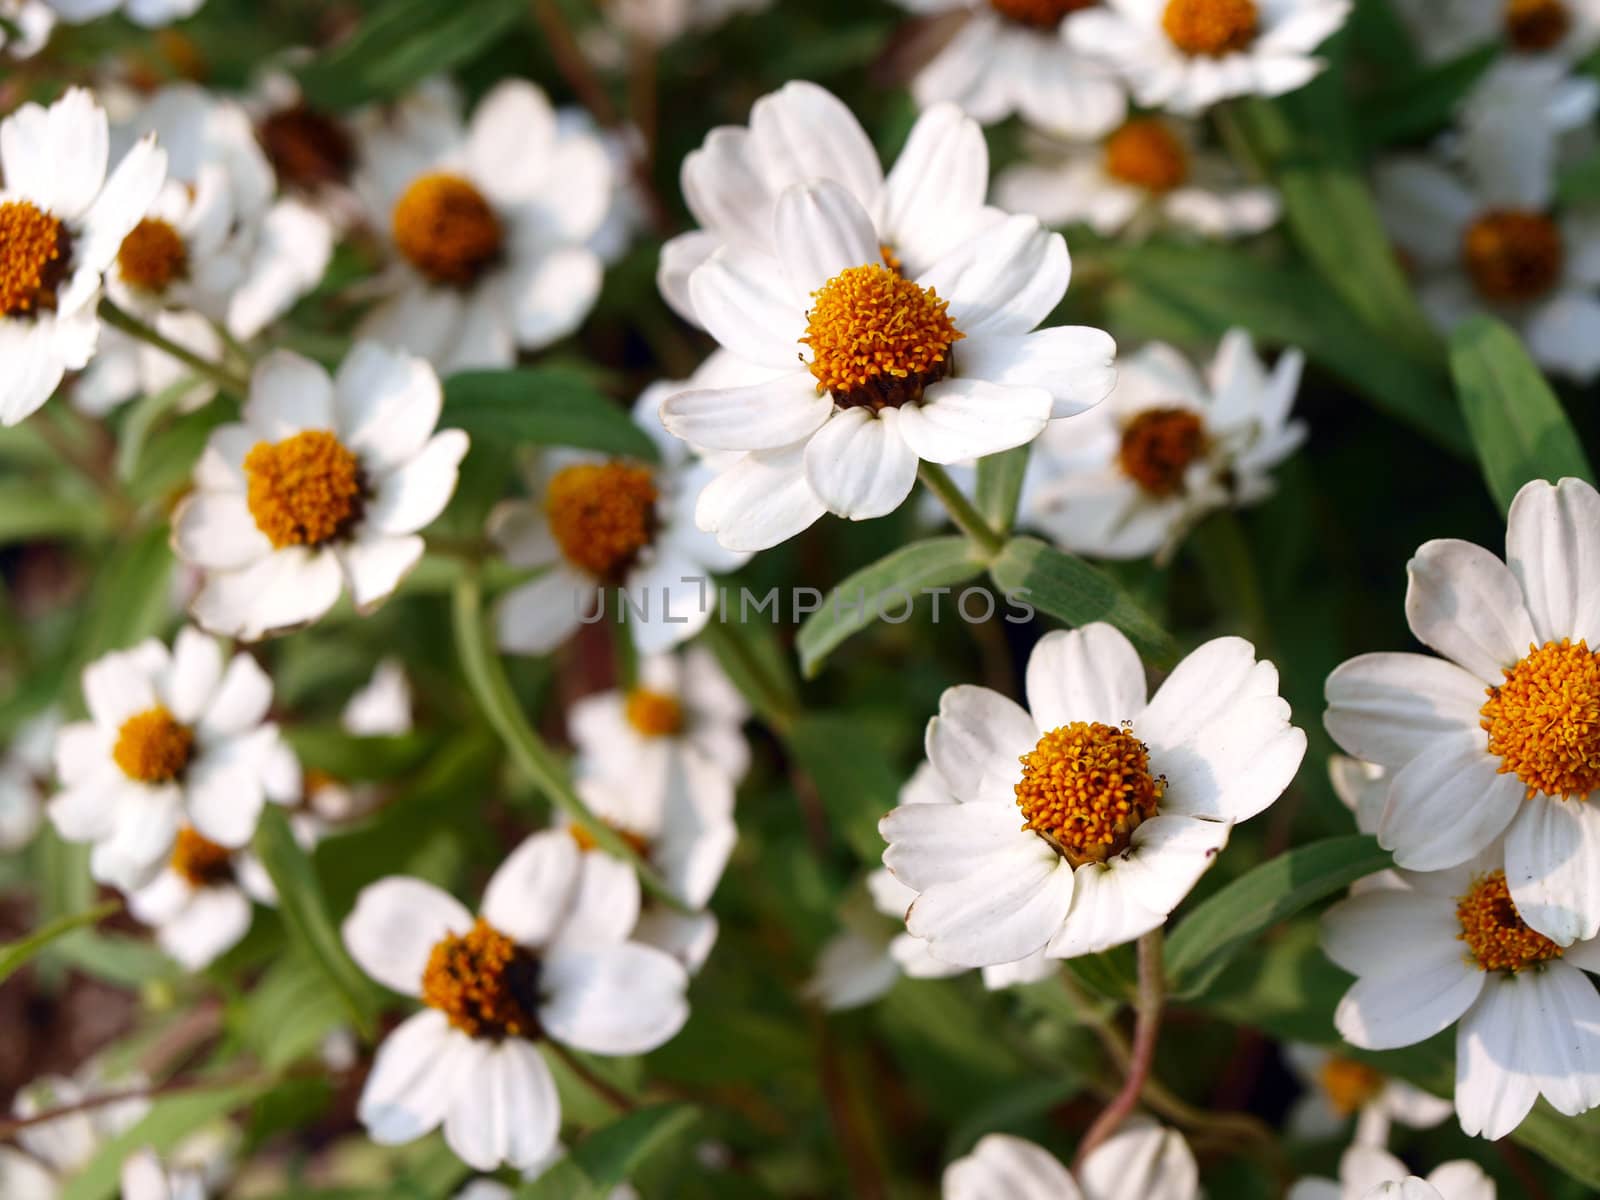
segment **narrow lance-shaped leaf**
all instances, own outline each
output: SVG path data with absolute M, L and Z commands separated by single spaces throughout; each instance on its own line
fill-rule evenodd
M 657 458 L 655 446 L 624 409 L 612 402 L 581 372 L 564 366 L 495 371 L 477 371 L 454 374 L 446 382 L 441 425 L 462 428 L 475 439 L 574 447 L 650 460 Z
M 109 901 L 89 910 L 58 918 L 22 938 L 0 946 L 0 983 L 4 982 L 8 977 L 57 939 L 76 930 L 93 924 L 115 912 L 121 906 L 115 901 Z

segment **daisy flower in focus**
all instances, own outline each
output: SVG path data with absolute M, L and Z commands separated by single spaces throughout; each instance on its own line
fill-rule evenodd
M 1558 63 L 1523 63 L 1498 67 L 1466 103 L 1459 135 L 1433 155 L 1397 155 L 1376 167 L 1375 186 L 1380 215 L 1405 260 L 1417 277 L 1421 303 L 1436 325 L 1447 331 L 1472 314 L 1489 312 L 1519 328 L 1533 357 L 1546 368 L 1587 382 L 1600 372 L 1600 220 L 1590 211 L 1563 209 L 1557 202 L 1556 186 L 1563 136 L 1590 123 L 1600 102 L 1600 89 L 1594 81 L 1567 77 Z
M 1304 358 L 1298 350 L 1285 351 L 1269 373 L 1256 353 L 1248 333 L 1236 328 L 1225 334 L 1203 378 L 1175 348 L 1154 342 L 1122 361 L 1111 398 L 1087 415 L 1052 426 L 1040 440 L 1024 517 L 1072 552 L 1107 558 L 1167 557 L 1192 527 L 1213 510 L 1257 504 L 1273 492 L 1272 470 L 1302 443 L 1307 427 L 1289 416 L 1299 384 Z
M 1378 1145 L 1356 1143 L 1341 1156 L 1338 1179 L 1308 1178 L 1295 1183 L 1289 1190 L 1287 1200 L 1364 1200 L 1386 1184 L 1399 1185 L 1408 1180 L 1418 1181 L 1403 1162 Z M 1497 1190 L 1494 1181 L 1476 1163 L 1463 1159 L 1442 1164 L 1422 1180 L 1442 1200 L 1496 1200 Z M 1446 1115 L 1451 1110 L 1448 1102 L 1438 1101 L 1444 1104 Z M 1408 1193 L 1401 1189 L 1400 1196 L 1409 1199 Z
M 1064 240 L 1029 217 L 1013 216 L 990 225 L 918 274 L 885 261 L 879 230 L 854 194 L 838 183 L 825 181 L 789 187 L 778 199 L 773 218 L 772 253 L 727 243 L 697 269 L 689 282 L 696 314 L 722 345 L 747 362 L 782 372 L 770 381 L 739 388 L 690 390 L 668 398 L 660 412 L 666 428 L 693 445 L 745 454 L 700 494 L 695 521 L 731 549 L 758 550 L 791 538 L 828 511 L 855 520 L 884 516 L 899 507 L 913 488 L 920 461 L 943 464 L 990 455 L 1034 440 L 1051 420 L 1084 411 L 1105 397 L 1114 381 L 1114 342 L 1105 332 L 1087 327 L 1036 328 L 1064 295 L 1071 269 Z
M 524 81 L 508 79 L 482 99 L 466 124 L 453 95 L 449 120 L 404 120 L 366 125 L 360 138 L 361 166 L 354 183 L 372 226 L 385 235 L 392 263 L 372 287 L 383 298 L 360 326 L 361 335 L 405 348 L 432 361 L 442 372 L 511 366 L 519 349 L 538 350 L 576 331 L 601 290 L 602 265 L 588 243 L 608 215 L 614 184 L 610 157 L 598 139 L 574 126 L 563 127 L 543 91 Z
M 1286 1061 L 1305 1089 L 1305 1093 L 1295 1104 L 1288 1117 L 1288 1130 L 1292 1136 L 1317 1141 L 1343 1133 L 1351 1117 L 1356 1117 L 1355 1145 L 1383 1147 L 1393 1121 L 1417 1129 L 1432 1128 L 1454 1112 L 1451 1103 L 1405 1082 L 1388 1077 L 1366 1063 L 1303 1043 L 1289 1043 L 1284 1050 Z
M 491 877 L 477 918 L 452 896 L 421 880 L 392 876 L 364 888 L 343 928 L 344 942 L 359 965 L 386 988 L 421 999 L 425 1008 L 405 1021 L 382 1043 L 358 1105 L 358 1116 L 379 1145 L 406 1144 L 443 1125 L 445 1141 L 469 1166 L 488 1172 L 504 1164 L 524 1170 L 545 1160 L 555 1146 L 562 1116 L 553 1078 L 538 1045 L 544 1039 L 594 1055 L 644 1054 L 671 1039 L 687 1020 L 686 973 L 676 960 L 661 951 L 628 941 L 603 910 L 612 900 L 581 888 L 580 847 L 565 831 L 550 831 L 527 839 Z
M 1033 139 L 1031 160 L 1003 171 L 996 179 L 995 196 L 1007 210 L 1033 214 L 1050 227 L 1082 222 L 1104 237 L 1125 233 L 1140 239 L 1163 225 L 1215 240 L 1258 234 L 1276 223 L 1282 210 L 1277 192 L 1269 187 L 1249 184 L 1225 155 L 1200 148 L 1195 123 L 1161 116 L 1141 116 L 1128 120 L 1099 141 L 1070 143 Z
M 1130 941 L 1161 925 L 1227 843 L 1231 826 L 1267 808 L 1290 783 L 1305 753 L 1306 735 L 1289 723 L 1289 706 L 1279 697 L 1277 670 L 1241 638 L 1216 638 L 1187 655 L 1148 701 L 1143 664 L 1129 641 L 1110 625 L 1094 623 L 1077 630 L 1047 633 L 1029 657 L 1026 682 L 1029 709 L 984 687 L 960 686 L 947 690 L 927 735 L 928 756 L 956 804 L 903 804 L 881 820 L 885 867 L 917 894 L 907 914 L 907 928 L 940 960 L 971 967 L 1016 961 L 1040 951 L 1059 959 L 1097 952 Z
M 1409 30 L 1423 58 L 1430 63 L 1449 62 L 1490 43 L 1501 43 L 1514 54 L 1524 56 L 1548 56 L 1571 64 L 1583 58 L 1600 43 L 1600 0 L 1394 0 L 1393 9 Z
M 1566 478 L 1557 485 L 1535 480 L 1520 489 L 1509 512 L 1505 562 L 1481 547 L 1454 538 L 1425 543 L 1409 563 L 1406 617 L 1415 636 L 1443 657 L 1406 653 L 1370 653 L 1344 663 L 1327 678 L 1327 729 L 1346 751 L 1389 770 L 1387 800 L 1376 834 L 1399 866 L 1422 872 L 1454 867 L 1495 846 L 1521 920 L 1562 947 L 1600 934 L 1600 900 L 1590 882 L 1600 870 L 1600 813 L 1590 797 L 1600 786 L 1600 730 L 1591 717 L 1600 689 L 1600 659 L 1587 644 L 1600 636 L 1592 598 L 1600 584 L 1589 578 L 1591 554 L 1600 544 L 1600 495 L 1586 482 Z
M 440 514 L 454 491 L 469 438 L 459 430 L 434 431 L 443 405 L 439 380 L 425 361 L 373 343 L 357 343 L 332 379 L 322 367 L 291 352 L 276 351 L 260 359 L 253 373 L 241 421 L 214 430 L 195 472 L 195 489 L 173 515 L 173 546 L 180 559 L 205 573 L 190 612 L 205 628 L 250 640 L 303 625 L 325 615 L 347 586 L 358 610 L 369 611 L 388 597 L 423 554 L 421 531 Z
M 54 742 L 62 720 L 59 710 L 53 707 L 19 723 L 0 763 L 0 851 L 16 851 L 31 842 L 42 820 L 46 782 L 52 775 Z
M 149 28 L 161 27 L 194 15 L 204 4 L 206 0 L 49 0 L 51 6 L 62 20 L 72 23 L 82 23 L 98 19 L 119 11 L 134 23 Z
M 1200 1195 L 1198 1167 L 1191 1150 L 1180 1135 L 1144 1118 L 1132 1118 L 1086 1157 L 1077 1180 L 1052 1154 L 1030 1141 L 1004 1134 L 990 1134 L 980 1139 L 970 1154 L 949 1164 L 943 1175 L 942 1200 L 1198 1200 Z
M 10 58 L 19 60 L 31 57 L 47 44 L 56 24 L 56 14 L 52 7 L 43 0 L 0 0 L 0 15 L 8 24 L 8 28 L 0 30 L 0 51 Z
M 107 177 L 109 135 L 107 117 L 89 91 L 73 88 L 48 108 L 28 102 L 0 123 L 0 252 L 0 356 L 8 365 L 0 384 L 0 425 L 15 425 L 43 405 L 68 371 L 84 368 L 93 356 L 100 328 L 97 306 L 104 272 L 110 267 L 122 242 L 152 202 L 164 178 L 166 155 L 150 138 L 136 142 Z
M 576 452 L 546 453 L 527 480 L 530 499 L 504 502 L 491 513 L 488 532 L 512 566 L 548 568 L 501 599 L 497 633 L 502 650 L 521 654 L 544 654 L 562 643 L 585 622 L 626 618 L 634 644 L 642 654 L 657 655 L 692 637 L 712 618 L 718 599 L 713 574 L 733 570 L 747 562 L 750 554 L 725 548 L 695 526 L 695 502 L 712 478 L 710 467 L 693 459 L 689 446 L 665 433 L 655 409 L 657 392 L 647 391 L 635 405 L 633 417 L 659 450 L 659 463 Z M 621 590 L 617 611 L 605 616 L 606 592 Z
M 104 1145 L 140 1122 L 151 1106 L 142 1096 L 100 1104 L 91 1102 L 101 1097 L 145 1088 L 149 1081 L 137 1074 L 107 1075 L 98 1062 L 91 1060 L 70 1077 L 51 1075 L 35 1079 L 18 1090 L 10 1111 L 15 1118 L 26 1120 L 48 1111 L 90 1105 L 57 1118 L 18 1129 L 16 1136 L 17 1148 L 0 1145 L 0 1196 L 22 1200 L 54 1200 L 63 1194 L 68 1181 L 84 1169 Z
M 171 651 L 155 639 L 102 657 L 83 670 L 83 693 L 91 720 L 63 726 L 56 738 L 54 763 L 64 789 L 50 801 L 48 812 L 58 834 L 67 841 L 93 843 L 89 867 L 95 879 L 129 891 L 149 881 L 187 826 L 227 848 L 243 848 L 254 834 L 264 803 L 291 804 L 300 794 L 299 764 L 280 739 L 277 725 L 264 721 L 272 701 L 272 683 L 253 659 L 240 652 L 227 661 L 218 642 L 192 628 L 181 630 Z
M 1077 15 L 1066 26 L 1066 35 L 1076 51 L 1102 61 L 1119 71 L 1138 105 L 1193 115 L 1224 99 L 1242 95 L 1278 96 L 1302 88 L 1324 68 L 1324 61 L 1313 56 L 1313 51 L 1344 24 L 1351 10 L 1351 0 L 1108 0 Z
M 1391 1049 L 1423 1041 L 1456 1024 L 1455 1108 L 1464 1132 L 1494 1140 L 1516 1129 L 1541 1093 L 1557 1111 L 1573 1116 L 1600 1104 L 1600 996 L 1585 971 L 1600 971 L 1600 941 L 1577 941 L 1564 947 L 1530 927 L 1509 888 L 1498 845 L 1469 861 L 1442 871 L 1398 873 L 1404 886 L 1361 892 L 1327 910 L 1322 923 L 1322 948 L 1335 963 L 1358 978 L 1339 1003 L 1334 1022 L 1349 1043 L 1370 1050 Z
M 128 912 L 155 931 L 158 945 L 189 972 L 202 970 L 243 939 L 253 922 L 252 901 L 275 908 L 279 896 L 269 876 L 255 855 L 247 849 L 231 849 L 205 838 L 189 825 L 179 829 L 171 856 L 153 880 L 128 894 Z

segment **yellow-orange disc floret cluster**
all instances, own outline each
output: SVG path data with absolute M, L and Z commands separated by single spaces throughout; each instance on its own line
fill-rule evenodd
M 1180 187 L 1187 181 L 1189 172 L 1188 153 L 1183 143 L 1165 122 L 1154 118 L 1137 118 L 1126 123 L 1110 135 L 1105 144 L 1105 167 L 1107 174 L 1117 181 L 1158 194 L 1165 193 Z
M 648 860 L 651 853 L 651 839 L 645 835 L 622 827 L 610 822 L 605 822 L 606 827 L 626 844 L 641 859 Z M 597 849 L 601 845 L 589 828 L 576 822 L 567 827 L 574 841 L 582 851 L 587 852 Z
M 1216 57 L 1247 49 L 1254 40 L 1258 30 L 1259 14 L 1254 0 L 1169 0 L 1163 15 L 1163 27 L 1168 37 L 1178 49 L 1191 56 Z
M 1583 640 L 1575 644 L 1565 639 L 1535 647 L 1511 669 L 1505 671 L 1505 683 L 1487 690 L 1489 698 L 1480 710 L 1480 725 L 1488 734 L 1488 752 L 1501 758 L 1500 773 L 1514 773 L 1526 786 L 1529 799 L 1537 793 L 1563 797 L 1583 797 L 1600 785 L 1600 661 Z
M 275 443 L 259 442 L 247 453 L 243 465 L 247 480 L 247 504 L 258 528 L 277 549 L 295 545 L 319 546 L 340 536 L 360 515 L 365 487 L 359 459 L 332 433 L 324 430 L 307 430 Z
M 232 853 L 226 848 L 205 838 L 193 829 L 186 826 L 179 830 L 170 862 L 172 869 L 194 887 L 207 887 L 232 880 Z
M 445 1014 L 452 1026 L 471 1036 L 496 1039 L 507 1037 L 534 1037 L 537 1033 L 539 961 L 479 916 L 470 931 L 463 935 L 449 935 L 433 947 L 422 978 L 422 1000 Z
M 566 560 L 599 579 L 617 583 L 654 537 L 656 528 L 656 506 L 659 496 L 653 473 L 647 468 L 613 460 L 602 464 L 578 464 L 560 470 L 548 484 L 544 504 L 552 535 Z
M 112 757 L 118 767 L 131 779 L 150 784 L 165 783 L 176 779 L 188 765 L 193 753 L 194 733 L 189 727 L 177 721 L 164 706 L 157 706 L 128 717 L 120 726 Z
M 684 725 L 684 712 L 678 699 L 670 694 L 639 688 L 629 692 L 625 702 L 625 718 L 635 730 L 647 737 L 674 736 L 682 732 Z
M 1384 1084 L 1384 1078 L 1380 1072 L 1365 1063 L 1331 1054 L 1323 1064 L 1318 1073 L 1318 1082 L 1334 1110 L 1344 1116 L 1352 1116 L 1377 1097 Z
M 0 205 L 0 316 L 14 316 L 55 308 L 55 290 L 65 276 L 69 260 L 69 236 L 60 221 L 27 201 L 8 201 Z
M 1100 0 L 990 0 L 991 7 L 1003 16 L 1013 21 L 1043 29 L 1054 29 L 1067 14 L 1097 5 Z
M 422 274 L 437 284 L 458 287 L 471 286 L 500 256 L 505 238 L 500 219 L 479 190 L 465 178 L 447 173 L 431 173 L 415 179 L 397 201 L 392 216 L 392 232 L 398 249 Z
M 1020 758 L 1024 771 L 1013 792 L 1025 819 L 1023 828 L 1035 831 L 1048 840 L 1074 865 L 1103 861 L 1127 848 L 1137 827 L 1155 814 L 1164 791 L 1164 781 L 1151 775 L 1147 748 L 1128 728 L 1096 723 L 1074 722 L 1045 733 L 1032 751 Z
M 1565 38 L 1572 28 L 1572 15 L 1564 0 L 1505 0 L 1505 29 L 1507 38 L 1516 49 L 1530 53 L 1536 53 L 1552 49 Z
M 845 269 L 814 293 L 806 333 L 799 341 L 812 349 L 811 371 L 821 392 L 830 392 L 842 406 L 896 407 L 920 398 L 923 388 L 949 374 L 951 347 L 964 337 L 947 312 L 949 302 L 879 263 Z
M 1511 898 L 1504 871 L 1496 871 L 1475 881 L 1470 891 L 1459 899 L 1457 911 L 1461 932 L 1458 936 L 1466 945 L 1473 962 L 1483 970 L 1517 973 L 1524 969 L 1562 956 L 1562 948 L 1553 941 L 1531 929 L 1520 916 Z
M 1462 238 L 1462 260 L 1473 286 L 1484 299 L 1500 303 L 1522 303 L 1538 299 L 1554 288 L 1561 278 L 1565 255 L 1562 233 L 1556 223 L 1543 213 L 1511 209 L 1497 209 L 1484 213 L 1468 226 Z
M 117 261 L 123 279 L 129 286 L 151 293 L 162 293 L 174 282 L 186 276 L 188 271 L 188 251 L 184 239 L 170 223 L 161 219 L 144 218 L 125 237 L 118 250 Z
M 1207 448 L 1202 420 L 1198 414 L 1188 409 L 1171 408 L 1146 410 L 1135 417 L 1124 430 L 1117 459 L 1122 471 L 1153 497 L 1172 496 L 1182 488 L 1188 467 Z

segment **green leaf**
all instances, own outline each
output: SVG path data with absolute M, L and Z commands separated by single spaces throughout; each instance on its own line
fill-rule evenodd
M 835 829 L 863 861 L 874 863 L 882 856 L 884 843 L 877 829 L 878 821 L 896 805 L 904 777 L 895 769 L 883 751 L 882 738 L 865 728 L 859 718 L 837 713 L 808 713 L 795 722 L 787 734 L 787 745 L 815 787 Z
M 394 736 L 357 736 L 327 727 L 291 727 L 283 729 L 283 736 L 304 765 L 325 772 L 339 780 L 383 780 L 405 775 L 421 764 L 436 747 L 436 739 L 423 734 L 413 733 Z
M 1358 133 L 1367 147 L 1375 149 L 1398 143 L 1419 141 L 1450 124 L 1459 104 L 1499 55 L 1500 47 L 1491 45 L 1472 51 L 1453 60 L 1413 72 L 1406 78 L 1365 98 L 1355 111 L 1354 118 Z
M 81 929 L 64 937 L 47 948 L 42 960 L 69 967 L 85 975 L 123 988 L 137 989 L 147 982 L 178 978 L 183 969 L 152 943 L 123 935 Z
M 571 1156 L 561 1159 L 543 1172 L 534 1180 L 523 1185 L 516 1195 L 516 1200 L 603 1200 L 604 1195 Z
M 1593 482 L 1594 477 L 1585 452 L 1557 397 L 1527 354 L 1519 338 L 1503 324 L 1486 317 L 1476 317 L 1456 328 L 1450 342 L 1450 361 L 1462 407 L 1488 486 L 1503 511 L 1507 511 L 1519 487 L 1533 479 L 1557 480 L 1568 475 Z
M 103 503 L 90 492 L 69 495 L 52 492 L 47 484 L 16 479 L 0 483 L 0 546 L 27 541 L 55 538 L 94 538 L 106 533 L 109 527 L 109 515 Z
M 584 1173 L 603 1194 L 625 1182 L 651 1157 L 686 1134 L 700 1120 L 700 1111 L 692 1105 L 676 1103 L 638 1109 L 588 1136 L 574 1150 L 571 1157 Z
M 1025 445 L 980 459 L 977 466 L 976 506 L 990 526 L 1003 535 L 1008 534 L 1013 527 L 1022 485 L 1030 457 L 1031 445 Z
M 368 1039 L 374 1034 L 376 1002 L 373 989 L 347 953 L 326 905 L 323 889 L 309 857 L 296 840 L 282 808 L 269 804 L 262 816 L 255 843 L 257 853 L 278 891 L 280 911 L 291 938 L 321 970 L 342 998 L 356 1028 Z
M 1184 918 L 1167 941 L 1165 960 L 1172 994 L 1181 997 L 1197 995 L 1212 984 L 1234 956 L 1263 931 L 1361 878 L 1391 866 L 1390 855 L 1378 847 L 1374 837 L 1346 836 L 1326 839 L 1302 846 L 1260 865 L 1222 888 Z
M 317 1053 L 325 1036 L 344 1023 L 345 1009 L 338 994 L 329 985 L 325 974 L 304 956 L 291 952 L 273 963 L 244 998 L 243 1018 L 240 1024 L 240 1033 L 266 1069 L 278 1072 Z
M 163 525 L 142 532 L 112 549 L 97 573 L 77 632 L 76 659 L 83 663 L 110 651 L 130 647 L 144 638 L 158 634 L 172 617 L 171 582 L 175 559 L 169 545 L 167 528 Z
M 910 543 L 846 578 L 832 590 L 820 608 L 808 616 L 795 639 L 803 674 L 809 678 L 816 675 L 830 652 L 846 639 L 889 615 L 898 623 L 909 617 L 921 590 L 957 584 L 981 574 L 983 565 L 966 537 L 944 537 Z
M 66 934 L 93 924 L 119 910 L 121 902 L 109 901 L 88 910 L 56 919 L 18 940 L 0 945 L 0 984 L 52 942 Z
M 799 692 L 788 658 L 772 627 L 749 620 L 720 620 L 714 618 L 702 631 L 700 638 L 714 653 L 720 665 L 735 687 L 764 721 L 780 730 L 787 727 L 800 707 Z M 778 593 L 775 588 L 771 594 L 775 606 Z
M 1141 653 L 1162 664 L 1176 661 L 1176 645 L 1162 627 L 1107 575 L 1077 557 L 1061 552 L 1032 537 L 1017 537 L 1008 542 L 990 569 L 993 579 L 1014 606 L 1027 602 L 1075 627 L 1095 621 L 1107 621 L 1127 635 Z
M 159 501 L 167 498 L 187 485 L 212 432 L 231 418 L 231 405 L 214 402 L 195 412 L 181 416 L 152 436 L 146 442 L 129 478 L 128 491 L 134 499 L 142 501 Z
M 546 367 L 496 371 L 475 371 L 453 375 L 445 382 L 445 400 L 440 425 L 462 428 L 474 438 L 498 439 L 518 443 L 574 447 L 654 461 L 659 455 L 653 443 L 624 410 L 604 395 L 584 373 L 570 368 Z
M 1593 151 L 1567 166 L 1560 173 L 1557 185 L 1557 204 L 1564 206 L 1586 205 L 1600 202 L 1600 150 Z

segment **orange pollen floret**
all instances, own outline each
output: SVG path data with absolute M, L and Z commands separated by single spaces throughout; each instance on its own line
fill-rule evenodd
M 1155 193 L 1165 193 L 1184 185 L 1189 173 L 1188 153 L 1182 142 L 1163 121 L 1153 118 L 1137 118 L 1126 123 L 1110 135 L 1105 144 L 1105 170 L 1113 179 Z
M 1168 0 L 1162 21 L 1165 32 L 1176 47 L 1190 56 L 1218 57 L 1249 48 L 1258 31 L 1259 16 L 1255 0 Z
M 248 484 L 247 504 L 258 528 L 278 549 L 293 545 L 319 546 L 343 534 L 362 512 L 365 485 L 359 460 L 330 431 L 308 430 L 274 443 L 259 442 L 247 453 L 243 465 Z
M 1021 757 L 1022 776 L 1013 788 L 1025 820 L 1023 827 L 1041 835 L 1075 866 L 1090 862 L 1103 862 L 1127 848 L 1137 827 L 1156 813 L 1166 782 L 1150 774 L 1148 748 L 1134 736 L 1130 726 L 1117 727 L 1099 723 L 1074 722 L 1045 733 L 1032 751 Z
M 558 472 L 548 484 L 544 504 L 553 537 L 567 561 L 601 580 L 617 582 L 633 564 L 641 550 L 652 542 L 656 529 L 656 505 L 659 495 L 651 470 L 616 460 L 601 464 L 576 464 Z
M 160 293 L 188 273 L 188 253 L 185 241 L 175 228 L 165 220 L 144 218 L 124 238 L 118 251 L 117 260 L 123 278 L 130 286 L 147 292 Z
M 1501 759 L 1500 773 L 1513 773 L 1527 786 L 1527 796 L 1584 797 L 1600 785 L 1600 657 L 1588 650 L 1586 641 L 1561 640 L 1534 647 L 1512 668 L 1504 671 L 1505 683 L 1487 690 L 1488 698 L 1480 710 L 1480 725 L 1488 734 L 1488 751 Z
M 1557 224 L 1543 213 L 1512 209 L 1488 210 L 1469 225 L 1462 237 L 1462 258 L 1468 276 L 1479 295 L 1492 302 L 1523 303 L 1535 300 L 1549 292 L 1560 281 L 1565 255 L 1563 237 Z
M 178 777 L 188 765 L 193 752 L 194 734 L 189 727 L 177 721 L 164 706 L 159 705 L 126 718 L 120 727 L 112 756 L 118 767 L 131 779 L 152 784 L 169 782 Z
M 1187 469 L 1207 448 L 1202 420 L 1198 414 L 1188 409 L 1171 408 L 1147 410 L 1138 414 L 1124 430 L 1118 454 L 1118 461 L 1122 471 L 1152 495 L 1160 497 L 1170 496 L 1182 488 Z
M 170 861 L 173 870 L 195 887 L 207 887 L 232 880 L 232 851 L 205 838 L 190 827 L 184 826 L 179 830 Z
M 647 737 L 677 736 L 684 729 L 684 715 L 681 703 L 672 695 L 638 687 L 628 694 L 625 704 L 626 719 L 635 730 Z
M 1384 1084 L 1384 1076 L 1368 1064 L 1331 1054 L 1318 1072 L 1318 1081 L 1332 1108 L 1343 1116 L 1352 1116 L 1377 1097 Z
M 1572 15 L 1567 5 L 1560 0 L 1505 0 L 1505 30 L 1508 41 L 1518 50 L 1535 53 L 1552 49 L 1564 39 L 1572 29 Z
M 990 0 L 991 7 L 1003 16 L 1013 21 L 1043 29 L 1053 29 L 1069 13 L 1099 4 L 1099 0 Z
M 1471 890 L 1458 901 L 1457 916 L 1461 927 L 1460 940 L 1466 943 L 1471 959 L 1481 970 L 1517 973 L 1525 968 L 1561 957 L 1564 951 L 1555 942 L 1531 929 L 1520 916 L 1511 898 L 1504 871 L 1495 871 L 1474 881 Z
M 53 310 L 56 303 L 56 289 L 67 275 L 70 262 L 70 237 L 59 219 L 41 210 L 28 200 L 0 203 L 0 318 L 42 310 Z
M 605 822 L 606 826 L 628 846 L 641 859 L 648 860 L 651 852 L 651 839 L 645 835 L 621 827 L 609 822 Z M 588 827 L 577 823 L 573 823 L 568 826 L 569 833 L 582 852 L 590 852 L 599 848 L 599 842 Z
M 433 947 L 422 977 L 422 1001 L 446 1014 L 450 1024 L 470 1036 L 491 1039 L 537 1036 L 540 961 L 480 916 L 466 935 L 448 935 Z
M 947 313 L 948 302 L 883 264 L 870 264 L 843 270 L 814 293 L 806 334 L 798 340 L 812 350 L 811 370 L 821 392 L 829 392 L 843 406 L 894 407 L 919 399 L 925 387 L 949 374 L 951 347 L 964 337 Z
M 392 216 L 392 232 L 399 250 L 422 274 L 437 284 L 464 288 L 474 283 L 502 252 L 504 235 L 500 220 L 480 191 L 467 180 L 449 173 L 430 173 L 413 180 L 396 204 Z

